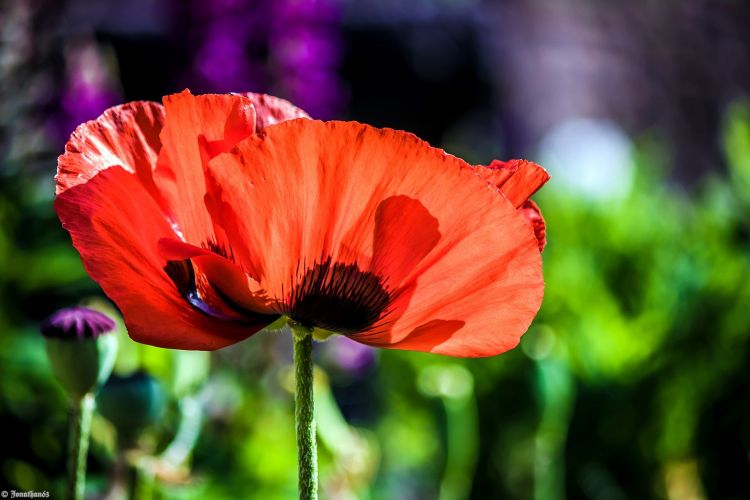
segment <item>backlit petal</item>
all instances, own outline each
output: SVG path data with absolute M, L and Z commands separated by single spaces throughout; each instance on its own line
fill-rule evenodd
M 185 241 L 199 245 L 214 244 L 227 247 L 231 245 L 224 229 L 215 224 L 206 208 L 205 201 L 206 186 L 203 164 L 214 156 L 230 150 L 237 143 L 255 132 L 255 112 L 250 100 L 238 95 L 209 95 L 193 96 L 187 91 L 163 98 L 166 117 L 161 135 L 162 147 L 156 172 L 156 182 L 169 201 L 175 224 Z
M 118 166 L 135 175 L 148 192 L 163 206 L 163 202 L 153 181 L 152 174 L 161 146 L 159 137 L 164 121 L 164 109 L 159 103 L 141 101 L 128 103 L 108 109 L 98 118 L 80 125 L 73 133 L 66 145 L 64 154 L 59 157 L 56 181 L 56 193 L 59 194 L 71 187 L 84 183 L 101 171 L 114 166 Z
M 268 126 L 288 120 L 298 118 L 309 118 L 308 114 L 288 101 L 271 95 L 247 92 L 239 94 L 250 100 L 255 108 L 256 116 L 256 130 L 260 131 Z
M 250 312 L 257 312 L 268 314 L 274 314 L 273 304 L 260 287 L 258 282 L 246 273 L 229 258 L 219 255 L 214 252 L 170 238 L 163 238 L 158 241 L 159 252 L 162 257 L 168 260 L 180 260 L 191 259 L 206 276 L 213 288 L 221 293 L 225 299 Z
M 354 258 L 360 267 L 369 262 L 368 272 L 383 273 L 387 287 L 398 297 L 390 308 L 399 312 L 387 315 L 368 331 L 352 335 L 357 340 L 380 346 L 421 350 L 461 356 L 484 356 L 501 353 L 517 344 L 539 308 L 543 292 L 541 260 L 532 228 L 514 206 L 466 163 L 428 145 L 411 134 L 354 123 L 293 120 L 266 128 L 262 137 L 249 137 L 228 154 L 217 156 L 208 165 L 207 173 L 212 179 L 210 197 L 233 208 L 239 216 L 235 220 L 251 251 L 258 256 L 265 275 L 259 284 L 271 295 L 283 299 L 301 273 L 330 256 L 335 263 Z
M 548 181 L 550 177 L 546 170 L 537 164 L 526 160 L 510 160 L 506 162 L 494 159 L 489 166 L 476 166 L 480 175 L 499 188 L 503 194 L 507 197 L 516 208 L 522 205 L 539 189 Z
M 545 221 L 537 204 L 531 200 L 527 200 L 518 210 L 526 219 L 533 229 L 538 242 L 539 249 L 540 253 L 546 247 L 546 226 Z
M 134 175 L 119 167 L 113 167 L 101 172 L 86 182 L 70 188 L 59 194 L 55 202 L 55 208 L 65 228 L 70 232 L 74 245 L 80 253 L 87 272 L 116 304 L 123 314 L 130 335 L 137 341 L 157 346 L 184 349 L 216 349 L 241 340 L 261 329 L 267 323 L 249 324 L 246 318 L 235 322 L 219 321 L 198 311 L 187 303 L 165 271 L 166 261 L 158 254 L 157 243 L 160 238 L 176 237 L 170 225 L 161 213 L 158 205 L 150 196 Z

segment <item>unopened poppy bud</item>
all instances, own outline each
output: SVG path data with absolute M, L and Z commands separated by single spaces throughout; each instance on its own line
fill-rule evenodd
M 115 322 L 103 313 L 84 307 L 73 307 L 59 310 L 42 323 L 40 330 L 46 339 L 46 348 L 53 372 L 61 385 L 73 399 L 79 399 L 89 392 L 96 391 L 108 378 L 113 368 L 117 350 L 117 337 L 111 334 L 115 329 Z
M 127 447 L 131 445 L 142 431 L 157 422 L 163 412 L 165 404 L 165 394 L 158 381 L 146 372 L 139 371 L 126 376 L 113 375 L 107 382 L 98 396 L 97 401 L 99 412 L 113 424 L 123 445 Z

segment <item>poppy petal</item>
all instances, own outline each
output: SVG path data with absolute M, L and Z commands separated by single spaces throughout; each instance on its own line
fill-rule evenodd
M 247 92 L 239 94 L 250 100 L 255 108 L 256 118 L 256 131 L 260 131 L 268 126 L 288 120 L 299 118 L 310 118 L 308 114 L 288 101 L 271 95 Z
M 529 198 L 549 180 L 550 176 L 544 168 L 533 162 L 515 159 L 507 161 L 493 160 L 489 166 L 478 166 L 477 168 L 481 176 L 499 188 L 502 192 L 513 204 L 517 208 L 524 204 Z
M 207 211 L 204 200 L 206 189 L 203 164 L 212 157 L 230 150 L 236 143 L 255 133 L 255 113 L 250 100 L 238 95 L 208 95 L 194 96 L 187 91 L 163 98 L 166 117 L 161 136 L 162 146 L 155 175 L 157 183 L 169 201 L 176 224 L 184 240 L 202 245 L 216 245 L 229 247 L 231 243 L 222 228 L 216 226 Z
M 533 200 L 527 200 L 518 210 L 527 220 L 533 229 L 538 242 L 539 252 L 543 251 L 546 245 L 546 223 L 538 206 Z
M 502 252 L 486 266 L 475 267 L 480 256 L 472 253 L 472 249 L 462 248 L 423 273 L 417 280 L 417 287 L 412 295 L 397 299 L 394 309 L 399 307 L 398 301 L 408 301 L 404 311 L 386 331 L 365 332 L 353 338 L 377 347 L 416 350 L 463 357 L 482 357 L 502 353 L 516 346 L 522 334 L 527 330 L 541 303 L 543 292 L 543 282 L 540 274 L 541 264 L 540 254 L 535 242 Z M 528 259 L 534 255 L 538 263 L 529 265 Z M 475 247 L 483 242 L 470 238 Z M 477 237 L 484 233 L 486 238 L 490 235 L 482 231 L 476 233 Z M 485 246 L 484 251 L 494 251 Z
M 84 183 L 69 188 L 56 197 L 55 208 L 63 225 L 69 232 L 88 273 L 117 305 L 123 314 L 129 333 L 136 341 L 168 348 L 212 350 L 237 342 L 251 335 L 268 324 L 267 318 L 258 318 L 257 325 L 249 321 L 220 321 L 191 306 L 179 292 L 176 284 L 165 271 L 168 264 L 158 253 L 157 243 L 160 238 L 176 237 L 170 225 L 161 214 L 157 203 L 133 175 L 120 167 L 110 167 Z
M 312 120 L 291 120 L 266 128 L 263 135 L 247 138 L 228 154 L 218 156 L 208 163 L 209 197 L 234 208 L 239 231 L 246 237 L 248 248 L 258 256 L 265 275 L 259 284 L 272 296 L 285 301 L 301 274 L 314 281 L 322 262 L 338 262 L 356 255 L 370 257 L 370 267 L 356 275 L 389 273 L 381 278 L 391 287 L 395 298 L 389 309 L 399 313 L 386 315 L 369 329 L 351 337 L 372 345 L 428 351 L 461 356 L 489 356 L 512 348 L 530 324 L 541 303 L 543 288 L 540 253 L 531 227 L 513 205 L 466 163 L 406 133 L 349 122 L 320 122 Z M 342 284 L 334 268 L 330 283 L 337 287 Z M 338 271 L 350 273 L 352 267 L 341 265 Z
M 370 266 L 372 271 L 381 276 L 387 276 L 389 285 L 396 287 L 400 286 L 404 278 L 414 271 L 418 265 L 440 241 L 439 221 L 418 201 L 407 196 L 401 195 L 387 198 L 380 203 L 376 212 L 373 240 L 373 257 Z
M 60 194 L 67 189 L 86 182 L 102 170 L 115 166 L 119 166 L 131 173 L 135 174 L 141 183 L 157 201 L 163 202 L 154 183 L 152 175 L 161 145 L 159 137 L 164 121 L 164 108 L 158 103 L 141 101 L 128 103 L 108 109 L 96 119 L 82 124 L 74 131 L 66 145 L 64 154 L 59 157 L 56 181 L 56 193 Z
M 242 309 L 244 314 L 247 311 L 266 314 L 274 314 L 273 305 L 268 299 L 256 280 L 251 277 L 227 257 L 219 255 L 214 252 L 171 238 L 163 238 L 158 241 L 159 254 L 167 260 L 181 260 L 190 259 L 196 263 L 214 289 L 219 291 L 226 301 L 229 301 Z
M 467 233 L 454 235 L 453 245 L 446 248 L 435 261 L 422 263 L 426 268 L 417 270 L 415 290 L 410 294 L 397 297 L 393 309 L 403 311 L 394 318 L 386 316 L 383 329 L 377 325 L 371 331 L 356 335 L 354 339 L 378 347 L 416 350 L 463 357 L 480 357 L 498 354 L 515 347 L 537 312 L 543 296 L 543 281 L 541 273 L 541 259 L 536 238 L 531 235 L 531 227 L 521 214 L 502 198 L 496 204 L 504 205 L 504 209 L 495 211 L 477 226 L 467 228 Z M 444 235 L 439 248 L 447 243 Z M 467 224 L 472 225 L 472 219 L 466 219 Z

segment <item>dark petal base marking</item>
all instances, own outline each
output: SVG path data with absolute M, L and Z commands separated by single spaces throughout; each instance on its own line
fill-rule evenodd
M 215 239 L 210 239 L 205 242 L 201 247 L 212 252 L 229 260 L 234 263 L 236 263 L 234 253 L 231 244 L 227 245 L 223 244 L 219 244 Z
M 316 327 L 343 334 L 351 334 L 371 327 L 382 315 L 391 302 L 391 294 L 386 290 L 382 278 L 370 272 L 360 270 L 356 264 L 333 263 L 329 257 L 326 261 L 316 264 L 298 279 L 286 302 L 284 313 L 296 322 L 309 327 Z

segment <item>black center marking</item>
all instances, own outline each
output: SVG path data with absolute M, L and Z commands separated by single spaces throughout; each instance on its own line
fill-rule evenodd
M 369 328 L 378 320 L 391 302 L 391 295 L 385 288 L 382 278 L 370 272 L 360 270 L 356 264 L 333 263 L 329 257 L 326 261 L 316 264 L 298 280 L 291 293 L 285 313 L 291 318 L 299 323 L 309 327 L 316 327 L 339 333 L 350 334 Z

